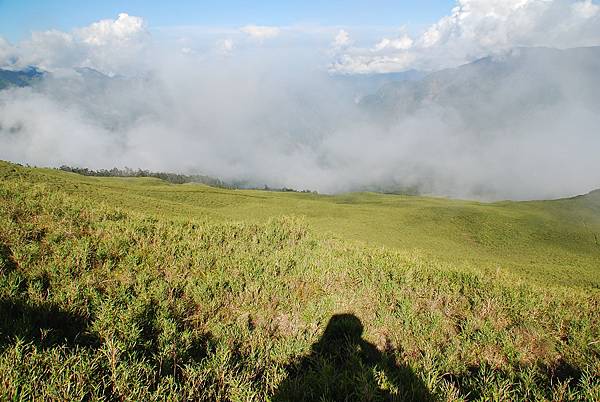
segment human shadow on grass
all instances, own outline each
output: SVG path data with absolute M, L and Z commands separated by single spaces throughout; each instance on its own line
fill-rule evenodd
M 330 320 L 321 339 L 313 345 L 309 355 L 287 367 L 289 375 L 278 388 L 274 395 L 273 401 L 424 401 L 431 400 L 431 396 L 423 383 L 413 372 L 410 367 L 397 365 L 391 349 L 381 352 L 372 344 L 362 339 L 363 325 L 356 316 L 349 314 L 334 315 Z
M 17 267 L 14 257 L 10 248 L 4 243 L 0 242 L 0 274 L 5 274 L 14 271 Z
M 32 342 L 38 346 L 45 348 L 60 345 L 98 347 L 99 339 L 89 330 L 90 320 L 82 314 L 62 309 L 54 304 L 48 303 L 33 304 L 20 298 L 0 299 L 0 350 L 8 344 L 13 343 L 18 339 L 28 342 Z
M 469 366 L 463 373 L 448 373 L 444 375 L 444 381 L 450 384 L 469 400 L 490 400 L 489 391 L 502 386 L 501 384 L 513 384 L 513 388 L 519 388 L 519 384 L 522 384 L 523 378 L 518 376 L 518 373 L 525 373 L 535 368 L 537 372 L 535 378 L 535 386 L 544 398 L 551 400 L 556 397 L 555 390 L 557 384 L 568 384 L 571 391 L 580 391 L 579 384 L 583 374 L 581 369 L 563 360 L 560 360 L 551 365 L 539 364 L 533 367 L 529 365 L 515 365 L 511 371 L 494 368 L 487 364 Z M 515 394 L 513 399 L 527 399 L 526 397 Z
M 32 302 L 25 297 L 9 296 L 0 298 L 0 350 L 19 339 L 29 343 L 31 342 L 41 347 L 52 347 L 56 345 L 81 346 L 99 346 L 99 339 L 90 332 L 90 319 L 83 314 L 75 311 L 68 311 L 52 303 L 42 301 Z M 18 265 L 9 246 L 0 242 L 0 275 L 7 275 L 18 269 Z M 49 285 L 46 275 L 36 279 L 42 288 L 48 289 Z M 27 281 L 23 280 L 21 286 L 22 288 Z
M 0 298 L 0 352 L 6 347 L 15 343 L 18 339 L 44 349 L 62 346 L 69 348 L 85 348 L 96 349 L 101 346 L 102 341 L 92 329 L 92 318 L 77 312 L 64 309 L 50 302 L 33 302 L 24 298 L 12 298 Z M 168 376 L 174 376 L 176 381 L 181 381 L 181 371 L 177 369 L 187 364 L 191 364 L 201 361 L 207 354 L 211 347 L 213 337 L 208 333 L 196 336 L 192 345 L 187 348 L 165 356 L 161 351 L 159 339 L 161 335 L 156 321 L 158 314 L 156 305 L 152 303 L 139 316 L 137 325 L 140 329 L 140 337 L 136 345 L 129 349 L 130 357 L 149 362 L 156 366 L 156 377 L 160 378 Z M 186 330 L 185 323 L 178 322 L 180 331 Z

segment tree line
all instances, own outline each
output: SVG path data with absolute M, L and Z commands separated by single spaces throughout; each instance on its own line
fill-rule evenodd
M 122 169 L 118 168 L 93 170 L 94 169 L 67 166 L 62 164 L 59 169 L 63 171 L 80 174 L 85 176 L 104 177 L 148 177 L 157 178 L 175 184 L 198 183 L 204 184 L 216 187 L 227 188 L 235 188 L 219 179 L 204 175 L 188 175 L 163 172 L 153 172 L 148 170 L 138 169 L 133 169 L 126 167 Z
M 191 175 L 163 172 L 153 172 L 148 170 L 138 169 L 133 169 L 126 167 L 122 169 L 118 168 L 93 170 L 88 168 L 74 167 L 66 165 L 61 165 L 58 170 L 79 174 L 84 176 L 103 177 L 148 177 L 157 178 L 173 184 L 199 183 L 215 187 L 230 189 L 258 189 L 266 191 L 307 193 L 317 193 L 316 191 L 306 190 L 301 191 L 285 187 L 281 188 L 272 188 L 266 185 L 261 188 L 249 185 L 227 183 L 217 178 L 204 175 Z

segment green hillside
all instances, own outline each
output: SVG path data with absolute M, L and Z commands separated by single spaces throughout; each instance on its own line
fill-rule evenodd
M 175 185 L 153 178 L 92 178 L 50 170 L 28 170 L 28 180 L 56 184 L 61 190 L 70 194 L 83 196 L 92 203 L 100 202 L 164 219 L 186 222 L 191 219 L 209 222 L 265 222 L 271 218 L 301 216 L 314 231 L 328 237 L 361 242 L 371 246 L 413 251 L 420 255 L 480 270 L 509 272 L 529 281 L 600 289 L 600 191 L 571 199 L 551 201 L 485 203 L 422 197 L 360 193 L 331 196 L 298 193 L 245 190 L 229 190 L 196 184 Z
M 343 395 L 355 400 L 600 400 L 600 193 L 556 201 L 487 203 L 366 193 L 335 196 L 223 189 L 194 184 L 174 185 L 156 179 L 98 178 L 45 169 L 28 169 L 0 161 L 0 399 L 111 400 L 316 400 L 340 400 Z

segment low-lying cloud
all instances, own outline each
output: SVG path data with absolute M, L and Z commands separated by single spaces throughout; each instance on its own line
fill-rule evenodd
M 306 30 L 297 28 L 248 27 L 214 33 L 204 42 L 192 42 L 182 35 L 173 40 L 157 40 L 142 19 L 122 14 L 116 20 L 100 22 L 69 33 L 53 31 L 36 34 L 16 46 L 0 41 L 0 54 L 6 67 L 16 69 L 33 63 L 52 73 L 31 88 L 14 88 L 0 92 L 0 159 L 42 165 L 68 164 L 94 168 L 129 167 L 166 171 L 207 174 L 232 182 L 316 190 L 329 193 L 365 189 L 393 190 L 414 189 L 431 194 L 490 199 L 528 199 L 575 195 L 600 187 L 599 103 L 593 95 L 579 96 L 578 85 L 597 85 L 599 81 L 571 83 L 569 65 L 552 73 L 561 83 L 546 94 L 526 75 L 537 67 L 509 52 L 496 57 L 516 59 L 520 98 L 531 102 L 525 105 L 511 105 L 511 88 L 499 86 L 490 97 L 473 100 L 482 107 L 447 102 L 439 97 L 457 89 L 437 89 L 438 82 L 430 83 L 428 98 L 397 101 L 403 105 L 358 101 L 377 88 L 356 84 L 353 77 L 339 78 L 326 72 L 340 52 L 357 52 L 348 29 L 321 29 L 305 43 L 299 39 Z M 381 39 L 373 45 L 376 52 L 389 52 L 389 57 L 457 63 L 484 52 L 484 47 L 461 48 L 467 30 L 447 27 L 470 18 L 460 13 L 481 14 L 485 4 L 506 4 L 490 14 L 514 15 L 518 3 L 531 8 L 536 1 L 500 2 L 461 0 L 446 23 L 444 19 L 426 32 L 439 32 L 430 57 L 414 51 L 424 39 L 412 38 L 406 32 L 396 38 Z M 587 23 L 598 14 L 594 3 L 556 0 L 558 10 L 580 8 L 582 31 L 590 30 L 584 44 L 593 44 L 594 30 Z M 519 10 L 516 22 L 491 17 L 489 32 L 495 38 L 503 23 L 518 26 L 523 15 Z M 484 70 L 471 78 L 493 88 L 494 77 L 504 72 Z M 469 94 L 469 79 L 458 93 Z M 471 33 L 483 30 L 486 24 L 478 23 Z M 556 44 L 571 43 L 560 36 Z M 505 40 L 498 49 L 511 44 Z

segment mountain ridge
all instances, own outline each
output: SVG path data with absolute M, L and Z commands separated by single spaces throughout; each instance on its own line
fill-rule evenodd
M 420 80 L 387 83 L 378 91 L 361 99 L 361 105 L 371 113 L 389 118 L 406 116 L 424 107 L 433 106 L 448 107 L 457 110 L 466 117 L 472 117 L 474 121 L 478 120 L 477 114 L 490 111 L 481 106 L 487 102 L 504 109 L 499 112 L 508 117 L 512 111 L 521 116 L 524 106 L 527 108 L 548 105 L 561 100 L 566 96 L 580 96 L 580 100 L 600 107 L 600 99 L 589 83 L 600 68 L 600 47 L 591 47 L 562 49 L 536 47 L 526 48 L 520 47 L 501 54 L 488 56 L 460 66 L 430 73 Z M 573 71 L 564 76 L 563 71 Z
M 0 90 L 5 89 L 11 87 L 23 87 L 30 86 L 34 82 L 43 78 L 46 74 L 45 72 L 33 66 L 30 66 L 21 70 L 16 70 L 0 69 Z

